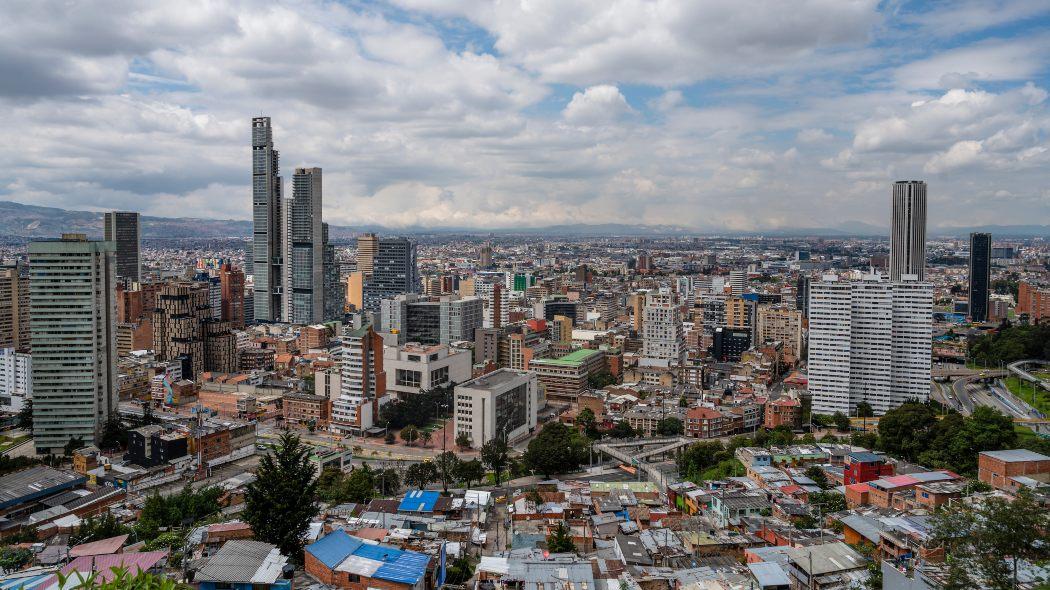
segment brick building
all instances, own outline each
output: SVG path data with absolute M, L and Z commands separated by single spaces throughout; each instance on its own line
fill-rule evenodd
M 1036 452 L 1024 449 L 988 451 L 979 453 L 978 474 L 979 479 L 997 489 L 1009 492 L 1015 492 L 1022 486 L 1030 486 L 1050 482 L 1050 457 Z

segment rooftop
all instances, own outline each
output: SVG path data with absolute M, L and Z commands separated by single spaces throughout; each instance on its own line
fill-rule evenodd
M 1043 461 L 1050 461 L 1050 457 L 1027 449 L 1015 449 L 1011 450 L 991 451 L 982 452 L 979 454 L 998 460 L 1006 462 Z
M 601 354 L 601 351 L 590 349 L 580 349 L 564 356 L 554 359 L 536 359 L 530 362 L 539 364 L 569 366 L 579 366 L 595 355 Z
M 70 471 L 65 471 L 43 466 L 38 466 L 5 475 L 0 480 L 0 508 L 4 508 L 49 495 L 80 485 L 86 481 L 85 477 Z
M 495 390 L 515 381 L 528 373 L 511 369 L 504 368 L 478 377 L 462 384 L 459 387 L 482 390 Z

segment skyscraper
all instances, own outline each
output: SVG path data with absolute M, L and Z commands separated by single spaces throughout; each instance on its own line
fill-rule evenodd
M 807 275 L 799 275 L 796 284 L 796 309 L 802 312 L 803 318 L 808 318 L 809 312 L 809 299 L 811 283 L 811 277 Z
M 419 287 L 416 244 L 407 238 L 383 238 L 378 240 L 377 249 L 374 256 L 372 274 L 371 278 L 366 281 L 364 292 L 364 309 L 374 312 L 379 312 L 382 299 L 405 293 L 418 293 Z
M 828 414 L 838 411 L 848 414 L 856 411 L 857 404 L 866 400 L 879 415 L 910 400 L 927 401 L 930 391 L 933 289 L 931 284 L 912 280 L 886 282 L 878 275 L 870 275 L 859 281 L 841 281 L 833 274 L 811 285 L 809 327 L 809 389 L 813 397 L 813 412 Z
M 322 226 L 323 254 L 323 279 L 322 283 L 323 297 L 323 320 L 343 319 L 345 313 L 346 291 L 340 279 L 340 272 L 335 253 L 335 247 L 329 243 L 329 225 L 325 222 Z
M 969 281 L 969 316 L 973 322 L 983 322 L 988 320 L 988 315 L 990 292 L 992 248 L 992 238 L 990 233 L 983 233 L 975 232 L 970 234 Z
M 889 260 L 891 281 L 900 281 L 903 275 L 915 275 L 921 282 L 925 277 L 925 270 L 927 199 L 926 200 L 927 184 L 923 181 L 899 181 L 894 183 L 892 209 L 890 255 Z
M 322 220 L 322 169 L 315 168 L 296 168 L 293 177 L 293 197 L 286 205 L 286 225 L 288 254 L 285 263 L 285 321 L 298 324 L 311 324 L 324 320 L 324 256 L 325 238 Z
M 490 244 L 487 243 L 482 245 L 479 251 L 479 268 L 489 268 L 493 266 L 493 252 Z
M 116 272 L 117 278 L 130 282 L 139 282 L 141 278 L 140 246 L 141 234 L 139 212 L 129 212 L 115 211 L 106 213 L 104 219 L 104 240 L 115 243 Z
M 220 269 L 219 273 L 221 288 L 221 319 L 230 323 L 231 328 L 239 330 L 245 327 L 245 276 L 242 270 L 234 267 L 229 263 L 224 263 Z
M 252 254 L 252 268 L 254 291 L 254 319 L 263 322 L 280 321 L 282 309 L 282 272 L 283 254 L 281 179 L 279 175 L 279 154 L 273 143 L 270 117 L 252 118 L 253 243 Z
M 22 271 L 27 270 L 26 266 L 17 263 L 0 268 L 0 348 L 11 348 L 22 353 L 30 350 L 29 317 L 30 306 L 29 293 L 29 277 Z
M 379 245 L 377 236 L 372 233 L 367 233 L 357 238 L 357 270 L 367 276 L 371 275 L 374 267 L 374 258 L 378 249 Z
M 32 358 L 34 443 L 38 454 L 60 454 L 71 439 L 78 438 L 86 444 L 97 444 L 102 433 L 102 428 L 116 409 L 116 309 L 114 297 L 116 276 L 113 242 L 88 241 L 83 234 L 64 234 L 61 239 L 32 242 L 29 247 L 30 265 L 30 328 L 32 343 Z
M 185 377 L 195 379 L 204 371 L 232 372 L 236 370 L 236 343 L 228 322 L 213 319 L 210 284 L 199 281 L 187 281 L 168 284 L 159 291 L 152 319 L 153 337 L 153 348 L 159 360 L 183 359 Z

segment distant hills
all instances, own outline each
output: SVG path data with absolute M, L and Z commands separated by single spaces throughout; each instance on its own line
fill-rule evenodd
M 330 226 L 330 234 L 333 239 L 346 239 L 365 231 L 389 234 L 474 234 L 596 237 L 609 236 L 640 237 L 694 236 L 712 235 L 804 237 L 808 236 L 847 237 L 888 236 L 889 229 L 858 221 L 848 221 L 833 227 L 771 229 L 762 231 L 702 230 L 672 225 L 584 224 L 492 229 L 470 228 L 426 228 L 422 227 L 388 228 L 376 225 L 354 227 Z M 55 237 L 64 232 L 84 233 L 92 237 L 101 237 L 103 232 L 103 214 L 99 212 L 79 211 L 23 204 L 10 201 L 0 201 L 0 237 L 12 238 Z M 217 238 L 234 238 L 251 236 L 251 221 L 142 216 L 143 237 L 152 239 Z M 993 236 L 1019 238 L 1050 237 L 1050 225 L 992 225 L 969 227 L 942 227 L 930 229 L 930 236 L 964 236 L 973 231 L 991 232 Z

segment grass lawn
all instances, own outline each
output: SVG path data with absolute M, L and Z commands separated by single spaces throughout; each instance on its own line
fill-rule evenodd
M 439 420 L 436 420 L 431 422 L 425 426 L 418 429 L 422 431 L 427 431 L 432 433 L 442 428 L 443 422 Z
M 1010 391 L 1014 395 L 1030 404 L 1036 409 L 1045 414 L 1050 414 L 1050 393 L 1038 386 L 1028 382 L 1021 382 L 1018 377 L 1012 375 L 1004 379 L 1004 382 Z
M 0 435 L 0 452 L 5 452 L 13 447 L 30 438 L 29 434 L 16 437 L 11 437 Z

